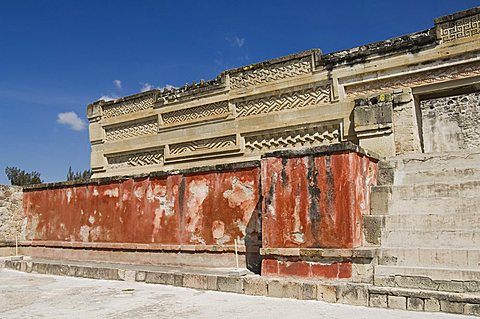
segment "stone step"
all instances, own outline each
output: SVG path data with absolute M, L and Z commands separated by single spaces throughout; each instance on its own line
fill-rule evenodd
M 462 249 L 440 248 L 385 248 L 380 251 L 380 255 L 378 260 L 380 265 L 394 266 L 437 267 L 463 269 L 476 269 L 480 270 L 480 249 Z
M 453 231 L 458 230 L 473 230 L 480 229 L 480 210 L 477 212 L 466 212 L 462 214 L 397 214 L 385 216 L 385 230 L 390 231 L 401 231 L 416 230 L 420 231 L 431 230 Z
M 439 168 L 433 167 L 425 167 L 413 169 L 406 169 L 395 172 L 394 185 L 407 185 L 429 183 L 453 183 L 451 182 L 460 183 L 470 181 L 480 180 L 480 162 L 477 167 L 473 167 L 466 165 L 459 167 L 443 167 Z
M 388 214 L 450 214 L 458 216 L 464 214 L 476 213 L 480 212 L 480 196 L 475 196 L 473 197 L 460 198 L 454 197 L 434 197 L 426 199 L 427 198 L 414 198 L 392 201 L 389 206 L 388 210 Z
M 388 266 L 379 265 L 375 269 L 374 284 L 378 286 L 398 287 L 423 289 L 456 292 L 471 292 L 480 295 L 480 269 L 462 269 L 448 268 L 426 267 Z
M 458 231 L 428 230 L 426 231 L 416 230 L 384 230 L 382 233 L 382 248 L 398 247 L 411 248 L 451 248 L 474 249 L 480 247 L 480 230 Z
M 470 167 L 480 167 L 480 149 L 476 149 L 474 150 L 457 152 L 441 153 L 427 153 L 409 154 L 392 157 L 387 159 L 387 161 L 390 165 L 395 167 L 399 170 L 421 170 L 425 169 L 448 168 L 463 167 L 461 168 Z
M 392 186 L 392 197 L 394 200 L 399 199 L 424 198 L 439 197 L 475 197 L 480 195 L 480 180 L 476 180 L 474 181 L 470 181 L 459 183 L 437 183 L 417 184 L 405 186 Z

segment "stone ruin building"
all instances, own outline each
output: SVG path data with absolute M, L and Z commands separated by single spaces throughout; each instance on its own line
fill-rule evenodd
M 22 190 L 8 187 L 0 188 L 0 235 L 2 255 L 12 254 L 13 233 L 21 233 L 20 252 L 33 260 L 5 261 L 5 266 L 24 271 L 109 279 L 142 281 L 205 289 L 423 311 L 437 311 L 480 315 L 480 7 L 435 19 L 431 29 L 330 54 L 315 49 L 227 71 L 212 80 L 164 90 L 152 90 L 112 101 L 98 101 L 88 106 L 93 180 L 81 183 L 52 183 L 26 187 Z M 252 272 L 244 277 L 223 274 L 156 271 L 122 269 L 122 263 L 198 267 L 235 267 L 234 240 L 238 239 L 241 265 Z M 81 264 L 90 260 L 114 263 L 116 267 Z M 62 264 L 58 260 L 77 261 Z

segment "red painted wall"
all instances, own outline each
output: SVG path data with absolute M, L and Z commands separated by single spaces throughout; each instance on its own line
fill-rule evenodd
M 259 229 L 249 229 L 249 222 L 254 216 L 259 198 L 259 168 L 217 173 L 203 173 L 195 175 L 172 175 L 164 178 L 152 179 L 129 180 L 101 185 L 91 185 L 26 191 L 24 195 L 24 203 L 27 220 L 26 240 L 84 242 L 135 243 L 182 244 L 213 245 L 232 244 L 235 238 L 245 239 L 245 235 L 250 231 L 259 233 Z
M 99 185 L 67 186 L 28 190 L 24 193 L 24 205 L 27 218 L 26 239 L 36 241 L 79 243 L 130 243 L 172 245 L 231 245 L 237 237 L 251 247 L 255 247 L 257 256 L 260 244 L 265 248 L 331 248 L 346 249 L 362 246 L 362 216 L 370 211 L 370 186 L 376 184 L 377 174 L 377 163 L 368 157 L 348 149 L 331 154 L 319 153 L 312 155 L 301 155 L 263 158 L 260 167 L 239 169 L 219 172 L 170 175 L 160 178 L 131 179 Z M 265 255 L 262 264 L 262 274 L 307 277 L 338 278 L 348 278 L 352 276 L 352 260 L 340 259 L 327 262 L 288 256 Z M 259 266 L 260 261 L 256 256 L 253 263 Z M 264 199 L 260 204 L 260 193 Z
M 355 152 L 340 152 L 329 155 L 312 155 L 287 158 L 275 157 L 268 157 L 262 160 L 261 173 L 263 202 L 262 223 L 262 243 L 264 248 L 321 248 L 348 249 L 362 246 L 362 215 L 370 213 L 370 186 L 376 184 L 377 176 L 377 162 Z M 347 258 L 328 259 L 319 261 L 290 256 L 266 255 L 262 263 L 262 275 L 307 277 L 337 279 L 352 278 L 352 262 Z
M 294 247 L 311 248 L 351 248 L 361 246 L 362 214 L 368 214 L 370 209 L 369 198 L 369 186 L 376 183 L 377 165 L 364 156 L 352 152 L 329 155 L 307 156 L 289 158 L 269 157 L 262 160 L 262 178 L 263 210 L 262 218 L 263 222 L 263 248 L 290 248 Z

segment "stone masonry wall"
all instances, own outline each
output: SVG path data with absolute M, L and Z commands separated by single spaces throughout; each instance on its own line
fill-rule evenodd
M 422 115 L 424 143 L 424 148 L 425 152 L 440 152 L 456 150 L 462 150 L 480 147 L 480 117 L 478 116 L 480 109 L 480 92 L 457 95 L 425 100 L 421 101 L 420 104 Z
M 23 192 L 21 187 L 0 185 L 0 242 L 14 242 L 17 234 L 20 241 L 20 237 L 23 220 Z

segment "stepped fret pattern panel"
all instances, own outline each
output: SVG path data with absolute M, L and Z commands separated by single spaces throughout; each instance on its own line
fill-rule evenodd
M 214 103 L 180 110 L 170 112 L 162 114 L 162 119 L 165 125 L 172 126 L 194 122 L 212 117 L 215 117 L 229 114 L 229 110 L 228 101 L 222 101 Z
M 442 68 L 426 72 L 420 72 L 416 74 L 410 74 L 389 79 L 358 84 L 345 87 L 345 92 L 347 95 L 362 96 L 372 95 L 376 93 L 391 89 L 406 87 L 412 87 L 458 79 L 480 75 L 480 62 L 473 62 L 473 63 Z
M 121 154 L 123 155 L 108 156 L 107 159 L 109 166 L 113 169 L 117 168 L 132 167 L 144 166 L 153 165 L 163 164 L 163 159 L 164 155 L 163 150 L 154 150 L 148 151 L 135 153 Z
M 270 132 L 257 135 L 245 136 L 245 151 L 250 153 L 261 152 L 290 148 L 296 148 L 317 146 L 330 144 L 340 142 L 340 128 L 338 124 L 334 125 L 322 125 L 313 127 L 293 129 L 284 131 Z
M 292 109 L 300 108 L 320 104 L 325 104 L 331 102 L 331 85 L 326 85 L 324 86 L 319 86 L 298 91 L 285 93 L 280 95 L 269 96 L 264 98 L 250 100 L 243 102 L 238 102 L 236 106 L 237 117 L 244 117 L 275 112 Z
M 131 122 L 125 124 L 112 127 L 105 128 L 105 137 L 107 141 L 123 140 L 124 139 L 141 136 L 148 135 L 152 135 L 157 133 L 158 129 L 158 121 L 155 119 L 147 119 L 147 120 Z
M 127 114 L 137 112 L 148 109 L 153 108 L 153 106 L 155 101 L 155 97 L 154 93 L 149 95 L 140 97 L 129 100 L 124 101 L 117 103 L 106 105 L 103 106 L 103 118 L 109 118 Z
M 210 152 L 213 150 L 217 150 L 228 149 L 237 146 L 236 135 L 231 135 L 229 136 L 219 137 L 194 141 L 183 143 L 174 144 L 170 145 L 169 154 L 176 156 L 183 155 L 188 155 L 198 153 Z
M 472 37 L 480 35 L 480 14 L 475 15 L 456 20 L 452 22 L 447 22 L 440 25 L 440 36 L 443 42 L 449 42 L 454 41 L 460 39 Z
M 255 85 L 289 78 L 301 75 L 312 73 L 311 57 L 310 56 L 300 59 L 292 60 L 257 69 L 242 71 L 230 77 L 230 85 L 231 89 L 235 89 L 247 87 Z

